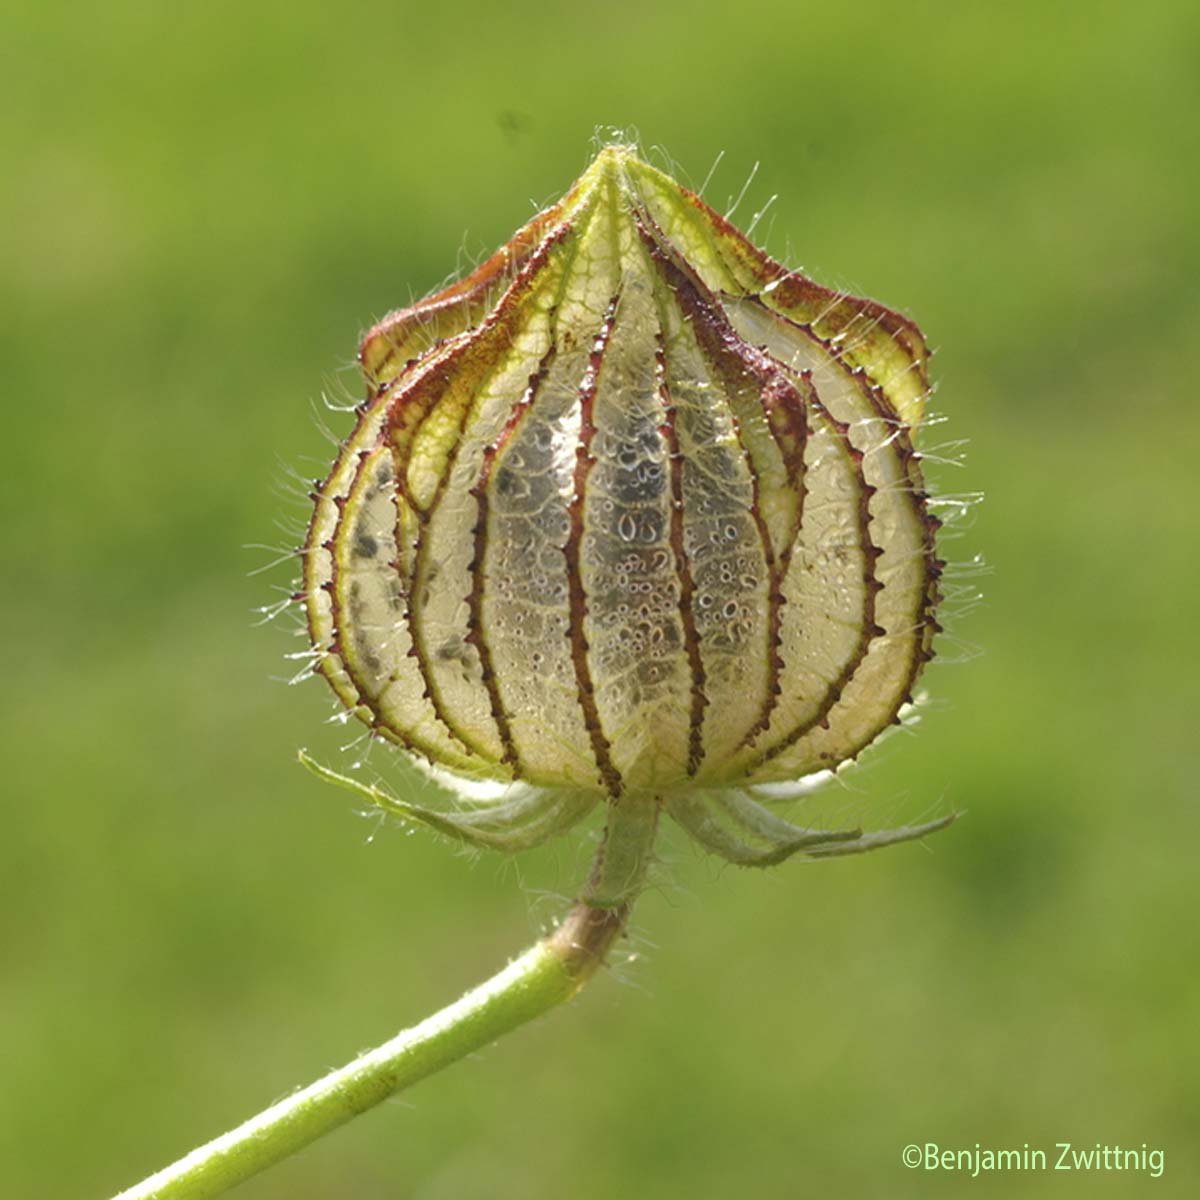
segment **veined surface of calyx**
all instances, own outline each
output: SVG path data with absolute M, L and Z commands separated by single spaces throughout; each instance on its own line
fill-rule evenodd
M 375 325 L 359 353 L 370 394 L 319 496 L 306 550 L 304 598 L 319 668 L 354 715 L 470 795 L 487 782 L 596 797 L 654 796 L 699 820 L 691 798 L 795 780 L 850 760 L 895 721 L 931 651 L 940 564 L 913 439 L 928 392 L 926 344 L 915 324 L 881 305 L 828 290 L 774 262 L 704 202 L 622 146 L 606 146 L 570 192 L 465 279 Z

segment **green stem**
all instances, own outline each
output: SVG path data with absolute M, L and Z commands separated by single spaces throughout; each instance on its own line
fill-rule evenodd
M 451 1005 L 210 1142 L 117 1196 L 114 1200 L 201 1200 L 219 1195 L 267 1167 L 287 1157 L 404 1088 L 466 1056 L 572 997 L 587 982 L 625 926 L 635 889 L 631 887 L 623 902 L 613 903 L 607 893 L 600 902 L 593 894 L 605 878 L 603 846 L 588 887 L 553 934 L 535 944 L 501 971 Z M 647 836 L 653 838 L 652 822 L 645 826 Z

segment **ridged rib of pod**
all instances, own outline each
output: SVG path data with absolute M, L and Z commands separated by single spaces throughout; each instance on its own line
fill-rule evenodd
M 852 759 L 896 719 L 932 649 L 940 567 L 913 437 L 929 390 L 925 341 L 914 323 L 881 305 L 828 290 L 773 261 L 700 199 L 620 145 L 605 148 L 572 190 L 463 281 L 376 324 L 360 348 L 369 396 L 318 498 L 305 553 L 304 599 L 318 664 L 344 704 L 382 736 L 462 780 L 518 781 L 533 788 L 667 799 L 792 780 Z M 769 838 L 764 821 L 734 804 L 725 814 Z

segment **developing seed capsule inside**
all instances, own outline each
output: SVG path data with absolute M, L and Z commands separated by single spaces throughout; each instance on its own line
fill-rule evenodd
M 794 780 L 852 758 L 895 720 L 931 650 L 940 564 L 911 437 L 928 391 L 925 342 L 914 324 L 880 305 L 829 291 L 773 261 L 694 195 L 621 146 L 606 147 L 563 200 L 538 216 L 470 277 L 374 326 L 360 349 L 370 397 L 319 495 L 305 556 L 305 603 L 320 668 L 344 703 L 367 724 L 412 754 L 460 777 L 589 790 L 614 797 Z

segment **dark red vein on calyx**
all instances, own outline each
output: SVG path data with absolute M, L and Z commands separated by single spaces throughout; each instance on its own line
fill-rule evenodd
M 683 456 L 680 449 L 675 410 L 667 377 L 666 354 L 663 331 L 660 326 L 657 337 L 656 370 L 659 396 L 663 406 L 663 421 L 658 430 L 668 448 L 671 494 L 669 536 L 680 584 L 679 612 L 691 679 L 687 771 L 690 777 L 697 773 L 704 755 L 702 735 L 705 709 L 709 702 L 705 691 L 706 675 L 700 650 L 700 642 L 695 620 L 694 599 L 696 588 L 684 541 Z
M 297 594 L 306 602 L 306 622 L 311 646 L 318 655 L 316 668 L 329 682 L 334 693 L 350 713 L 368 727 L 370 732 L 432 762 L 441 757 L 408 732 L 385 723 L 375 701 L 368 697 L 347 656 L 343 642 L 344 624 L 341 597 L 341 572 L 338 560 L 338 548 L 345 533 L 343 526 L 346 504 L 360 483 L 364 467 L 374 447 L 370 444 L 351 450 L 384 401 L 381 396 L 375 402 L 359 406 L 353 431 L 342 443 L 340 452 L 323 480 L 316 483 L 310 497 L 314 503 L 314 510 L 306 531 L 304 548 L 303 591 Z M 317 592 L 325 593 L 330 605 L 328 643 L 323 647 L 317 629 Z M 334 507 L 336 514 L 328 537 L 318 541 L 318 526 L 322 523 L 324 502 Z M 334 482 L 352 454 L 358 460 L 348 478 L 335 490 Z M 318 582 L 317 550 L 327 555 L 329 562 L 328 578 Z M 338 678 L 339 669 L 346 679 L 344 684 Z M 346 683 L 354 696 L 345 694 Z
M 418 332 L 428 330 L 431 348 L 448 337 L 476 326 L 514 271 L 520 271 L 537 252 L 541 240 L 561 214 L 565 204 L 561 202 L 535 216 L 504 245 L 466 277 L 410 306 L 390 313 L 375 324 L 361 340 L 358 357 L 370 386 L 375 387 L 387 368 L 394 367 L 399 350 L 417 351 L 415 357 L 410 356 L 407 367 L 429 351 L 410 345 Z M 394 374 L 384 381 L 385 385 L 395 379 Z M 473 321 L 472 314 L 481 309 Z
M 422 740 L 387 720 L 382 711 L 382 699 L 388 687 L 386 683 L 375 697 L 371 697 L 344 641 L 349 634 L 351 622 L 346 619 L 347 599 L 344 595 L 344 583 L 338 557 L 342 541 L 354 531 L 344 528 L 346 507 L 362 488 L 370 486 L 364 475 L 376 447 L 367 446 L 355 451 L 358 462 L 343 494 L 327 496 L 338 510 L 338 519 L 331 537 L 320 547 L 330 555 L 330 577 L 322 586 L 330 598 L 330 626 L 328 655 L 334 656 L 357 695 L 356 704 L 346 706 L 376 734 L 432 761 L 440 757 Z M 334 682 L 329 672 L 322 667 L 323 673 Z M 469 755 L 469 750 L 463 746 L 464 753 Z
M 770 309 L 774 317 L 805 335 L 828 355 L 832 366 L 843 372 L 886 429 L 893 431 L 887 440 L 895 442 L 895 451 L 909 484 L 913 504 L 923 525 L 923 545 L 927 582 L 918 624 L 924 627 L 916 631 L 908 669 L 885 718 L 881 721 L 844 757 L 852 757 L 872 742 L 889 723 L 897 723 L 899 710 L 912 699 L 912 689 L 925 663 L 932 657 L 931 640 L 940 629 L 933 615 L 940 598 L 937 582 L 944 564 L 937 559 L 934 538 L 939 522 L 927 512 L 926 495 L 907 426 L 899 420 L 879 385 L 871 383 L 863 369 L 845 361 L 838 348 L 808 325 L 804 325 Z M 868 538 L 863 544 L 868 556 L 865 566 L 868 604 L 864 604 L 863 632 L 856 649 L 829 690 L 820 710 L 765 751 L 759 762 L 765 762 L 783 752 L 818 725 L 828 729 L 831 711 L 867 656 L 872 641 L 887 632 L 875 622 L 876 598 L 884 585 L 877 577 L 876 568 L 883 551 Z M 840 437 L 856 460 L 859 477 L 866 492 L 860 495 L 860 530 L 869 529 L 869 504 L 878 488 L 866 483 L 862 452 L 850 445 L 848 424 L 833 421 L 826 409 L 825 417 L 840 428 Z M 862 524 L 865 511 L 867 525 Z
M 423 697 L 428 699 L 439 719 L 462 745 L 483 758 L 492 757 L 488 750 L 465 731 L 449 711 L 430 660 L 423 617 L 429 580 L 427 529 L 442 499 L 458 457 L 467 424 L 473 414 L 478 395 L 504 363 L 541 272 L 548 264 L 551 250 L 571 234 L 575 226 L 565 221 L 540 245 L 489 317 L 473 332 L 460 350 L 451 352 L 434 369 L 394 399 L 396 415 L 389 413 L 388 431 L 393 438 L 397 485 L 416 517 L 410 601 L 406 612 L 411 640 L 409 655 L 415 660 L 423 682 Z M 425 420 L 435 411 L 438 402 L 465 374 L 470 378 L 469 397 L 464 399 L 455 436 L 427 507 L 418 506 L 406 485 L 407 466 L 406 451 L 410 451 Z M 501 734 L 502 756 L 506 762 L 508 749 Z M 479 365 L 472 356 L 481 356 Z M 407 415 L 415 407 L 415 416 Z
M 790 485 L 796 489 L 797 511 L 790 533 L 777 553 L 760 502 L 761 484 L 753 456 L 731 401 L 728 415 L 743 455 L 751 488 L 750 515 L 758 533 L 767 574 L 767 626 L 768 672 L 759 713 L 745 734 L 741 745 L 747 745 L 768 728 L 781 693 L 782 659 L 782 632 L 783 582 L 800 525 L 804 493 L 803 449 L 807 434 L 803 397 L 773 358 L 743 341 L 703 282 L 639 219 L 638 228 L 652 261 L 688 319 L 701 354 L 730 394 L 752 383 Z M 784 410 L 797 414 L 802 433 L 797 439 L 797 426 Z
M 431 358 L 427 366 L 420 366 L 411 378 L 402 378 L 390 388 L 385 428 L 396 462 L 396 487 L 411 509 L 420 516 L 426 516 L 431 508 L 418 504 L 408 485 L 407 475 L 408 455 L 423 423 L 454 384 L 458 373 L 472 368 L 471 358 L 492 336 L 511 345 L 516 320 L 537 282 L 538 275 L 547 267 L 552 252 L 576 227 L 565 221 L 547 236 L 485 319 L 475 328 L 448 345 L 444 352 Z
M 865 368 L 847 357 L 847 347 L 835 345 L 833 340 L 817 332 L 812 323 L 800 322 L 752 297 L 755 302 L 773 317 L 804 335 L 828 355 L 833 366 L 847 377 L 879 421 L 890 431 L 887 442 L 894 443 L 894 451 L 901 465 L 916 515 L 922 526 L 922 554 L 925 565 L 926 583 L 913 637 L 913 648 L 906 675 L 886 716 L 857 749 L 864 749 L 887 725 L 898 723 L 900 708 L 913 701 L 913 688 L 924 667 L 934 656 L 932 645 L 934 637 L 943 630 L 936 618 L 936 610 L 941 601 L 940 580 L 946 564 L 937 554 L 936 535 L 941 526 L 941 520 L 928 509 L 929 498 L 912 439 L 912 428 L 900 419 L 881 385 L 873 382 Z M 877 627 L 874 636 L 883 636 L 885 631 Z
M 496 440 L 485 449 L 478 479 L 470 491 L 478 506 L 477 520 L 473 530 L 474 550 L 468 569 L 472 581 L 468 599 L 467 642 L 475 647 L 479 654 L 484 684 L 503 749 L 502 760 L 512 767 L 515 775 L 520 776 L 521 765 L 508 714 L 504 708 L 490 648 L 483 631 L 483 608 L 490 500 L 488 492 L 496 461 L 505 451 L 532 406 L 556 356 L 557 345 L 553 341 L 528 381 L 524 395 L 513 408 Z
M 864 335 L 856 334 L 857 342 L 848 336 L 850 328 L 861 319 L 868 322 L 868 337 L 877 327 L 909 357 L 923 389 L 929 390 L 927 363 L 931 353 L 919 328 L 909 318 L 877 301 L 826 288 L 798 271 L 790 270 L 754 244 L 749 237 L 690 190 L 676 185 L 701 218 L 693 224 L 732 281 L 741 289 L 738 298 L 753 299 L 772 314 L 798 325 L 783 309 L 790 296 L 793 307 L 807 307 L 815 313 L 808 326 L 819 324 L 835 325 L 834 333 L 824 340 L 850 340 L 852 344 L 841 349 L 852 357 L 851 366 L 857 366 L 857 347 Z M 747 270 L 758 289 L 745 279 Z M 729 250 L 736 249 L 738 256 L 731 259 Z M 770 287 L 770 301 L 762 300 Z
M 569 529 L 564 549 L 567 565 L 571 653 L 577 684 L 579 701 L 601 779 L 612 798 L 620 796 L 623 786 L 620 774 L 612 760 L 610 744 L 602 728 L 588 660 L 588 646 L 584 626 L 587 610 L 586 596 L 583 584 L 581 556 L 586 485 L 595 460 L 590 451 L 595 431 L 593 411 L 605 351 L 610 341 L 620 297 L 619 290 L 608 305 L 593 345 L 579 390 L 580 410 L 579 444 L 576 449 L 573 496 L 568 507 Z
M 882 551 L 872 540 L 870 532 L 870 503 L 877 489 L 866 481 L 863 452 L 851 444 L 848 424 L 835 420 L 819 401 L 816 410 L 837 432 L 840 443 L 853 469 L 858 485 L 858 502 L 856 513 L 860 550 L 863 561 L 863 599 L 858 638 L 841 671 L 828 686 L 821 703 L 814 713 L 794 727 L 779 741 L 762 751 L 759 762 L 764 763 L 779 755 L 816 727 L 828 728 L 830 714 L 867 655 L 871 641 L 885 631 L 875 623 L 876 599 L 883 586 L 876 574 L 876 566 Z

